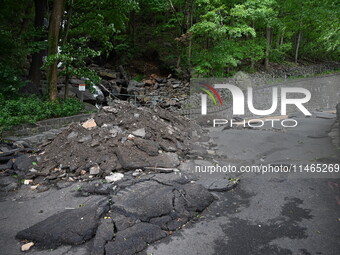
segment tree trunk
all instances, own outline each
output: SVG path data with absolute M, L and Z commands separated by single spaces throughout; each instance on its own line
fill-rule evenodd
M 42 50 L 39 52 L 35 52 L 37 53 L 32 54 L 32 61 L 29 72 L 29 78 L 32 82 L 33 88 L 34 91 L 38 91 L 41 90 L 41 68 L 43 64 L 43 58 L 45 51 L 46 50 Z M 46 1 L 44 0 L 36 0 L 34 1 L 35 5 L 35 16 L 34 27 L 38 30 L 43 31 L 44 21 L 44 17 L 46 10 Z M 41 41 L 45 39 L 40 36 L 35 39 L 37 41 Z
M 295 54 L 295 63 L 299 62 L 298 61 L 299 47 L 300 47 L 301 37 L 302 33 L 300 29 L 298 33 L 297 40 Z
M 67 42 L 68 38 L 68 35 L 70 27 L 71 20 L 73 12 L 73 6 L 74 2 L 75 1 L 71 0 L 70 4 L 68 6 L 66 22 L 66 25 L 64 29 L 64 33 L 63 44 Z
M 266 45 L 265 60 L 265 69 L 268 70 L 269 70 L 269 55 L 270 51 L 271 35 L 271 29 L 267 24 L 266 31 L 266 37 L 267 41 Z
M 60 28 L 60 24 L 62 17 L 63 14 L 64 0 L 54 0 L 53 8 L 50 22 L 48 40 L 48 56 L 50 57 L 57 54 L 58 52 L 58 47 Z M 49 65 L 48 74 L 48 83 L 50 100 L 53 102 L 57 99 L 57 73 L 58 71 L 57 66 L 58 62 L 56 58 L 50 66 Z

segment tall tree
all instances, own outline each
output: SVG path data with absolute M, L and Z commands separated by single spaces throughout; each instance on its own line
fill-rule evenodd
M 53 8 L 50 22 L 48 38 L 48 57 L 53 59 L 50 64 L 48 70 L 48 83 L 50 100 L 53 102 L 57 99 L 57 81 L 58 69 L 57 64 L 58 66 L 58 60 L 56 56 L 58 52 L 60 29 L 63 13 L 64 5 L 64 0 L 54 0 Z
M 36 90 L 40 89 L 41 75 L 41 68 L 43 64 L 43 58 L 45 51 L 46 50 L 42 49 L 38 52 L 36 52 L 32 54 L 32 61 L 29 72 L 29 80 L 31 80 L 34 88 L 34 90 Z M 44 31 L 44 18 L 46 11 L 46 4 L 47 4 L 46 0 L 34 0 L 35 6 L 35 13 L 34 26 L 37 33 L 37 35 L 35 39 L 36 41 L 40 41 L 44 40 L 43 29 Z

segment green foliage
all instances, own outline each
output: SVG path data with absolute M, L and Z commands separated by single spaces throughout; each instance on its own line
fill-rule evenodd
M 74 115 L 80 113 L 84 108 L 83 104 L 76 99 L 61 100 L 58 102 L 53 103 L 49 101 L 43 101 L 36 97 L 33 96 L 29 97 L 21 97 L 9 100 L 0 100 L 0 129 L 7 128 L 11 126 L 20 124 L 25 123 L 33 123 L 39 120 L 50 118 L 60 117 Z
M 96 73 L 96 72 L 90 69 L 86 65 L 86 59 L 93 57 L 100 56 L 101 52 L 93 50 L 88 47 L 89 39 L 82 37 L 77 39 L 73 38 L 68 42 L 61 46 L 61 52 L 55 55 L 49 56 L 44 64 L 44 68 L 52 64 L 56 60 L 62 63 L 62 69 L 59 73 L 59 76 L 66 76 L 70 77 L 74 76 L 87 79 L 87 84 L 89 85 L 93 83 L 95 84 L 99 83 L 101 79 Z
M 271 51 L 270 56 L 270 60 L 274 62 L 280 63 L 284 62 L 285 58 L 291 49 L 293 48 L 291 43 L 287 43 L 280 45 L 276 48 L 273 48 Z
M 99 43 L 103 52 L 108 52 L 113 49 L 112 38 L 118 33 L 126 30 L 126 24 L 128 20 L 127 14 L 132 11 L 137 9 L 138 7 L 137 1 L 133 0 L 104 0 L 100 1 L 92 0 L 84 0 L 80 1 L 74 1 L 74 14 L 71 20 L 71 28 L 70 35 L 74 37 L 82 37 L 91 38 L 92 41 Z
M 89 78 L 88 84 L 95 84 L 99 82 L 99 77 L 87 67 L 88 60 L 98 57 L 112 59 L 118 64 L 128 64 L 133 60 L 150 60 L 162 65 L 165 69 L 184 74 L 186 69 L 194 69 L 198 76 L 224 76 L 240 69 L 254 68 L 262 64 L 264 59 L 279 63 L 290 61 L 298 51 L 298 59 L 325 60 L 338 60 L 340 55 L 340 38 L 339 21 L 340 5 L 334 0 L 317 1 L 313 0 L 169 0 L 85 0 L 79 1 L 67 0 L 63 20 L 64 25 L 60 37 L 61 52 L 54 56 L 49 57 L 46 66 L 56 59 L 63 63 L 59 75 L 71 77 Z M 34 1 L 16 0 L 18 1 L 3 0 L 0 15 L 0 93 L 7 97 L 15 95 L 23 84 L 21 80 L 27 73 L 29 55 L 46 48 L 47 32 L 34 28 Z M 300 44 L 296 43 L 299 36 Z M 42 41 L 35 41 L 40 37 Z M 269 51 L 269 58 L 265 56 Z M 51 14 L 46 13 L 45 18 Z
M 0 92 L 3 96 L 4 97 L 8 98 L 18 93 L 18 90 L 25 85 L 25 84 L 20 76 L 18 76 L 18 70 L 2 63 L 0 63 Z
M 220 42 L 216 42 L 215 45 L 208 49 L 195 49 L 192 61 L 195 67 L 194 68 L 196 72 L 199 76 L 216 76 L 223 77 L 226 73 L 226 68 L 229 67 L 237 66 L 243 57 L 243 53 L 242 49 L 239 44 L 229 40 L 221 40 Z

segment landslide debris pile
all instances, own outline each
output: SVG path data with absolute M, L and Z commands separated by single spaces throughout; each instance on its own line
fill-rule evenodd
M 115 101 L 114 105 L 105 107 L 86 122 L 72 125 L 51 141 L 42 145 L 37 159 L 38 163 L 36 167 L 38 171 L 35 175 L 50 180 L 60 179 L 69 180 L 86 179 L 106 176 L 114 172 L 140 169 L 144 170 L 176 168 L 180 164 L 180 160 L 189 150 L 190 124 L 186 118 L 176 116 L 166 110 L 159 108 L 154 109 L 138 107 L 123 101 Z
M 128 100 L 131 100 L 140 105 L 157 105 L 170 110 L 178 110 L 189 96 L 189 82 L 187 81 L 176 79 L 171 74 L 166 77 L 161 77 L 155 74 L 152 74 L 148 77 L 140 81 L 137 81 L 129 78 L 124 69 L 116 71 L 112 67 L 104 68 L 93 64 L 89 67 L 96 72 L 102 79 L 99 85 L 94 87 L 98 91 L 94 94 L 87 89 L 82 96 L 85 102 L 95 105 L 96 103 L 103 104 L 111 101 L 111 98 L 116 98 Z M 69 80 L 70 84 L 69 92 L 69 96 L 81 97 L 78 87 L 81 84 L 85 83 L 85 81 L 74 77 Z M 60 96 L 61 98 L 64 94 L 65 78 L 60 78 L 58 81 L 58 85 Z

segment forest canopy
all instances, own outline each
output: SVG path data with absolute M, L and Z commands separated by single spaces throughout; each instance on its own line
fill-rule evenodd
M 129 65 L 136 60 L 152 60 L 164 68 L 180 75 L 186 72 L 198 76 L 226 76 L 237 70 L 255 71 L 261 69 L 270 69 L 273 63 L 300 63 L 339 60 L 340 28 L 340 6 L 337 1 L 326 0 L 186 0 L 33 0 L 2 0 L 0 14 L 0 94 L 16 93 L 27 79 L 33 92 L 41 87 L 42 71 L 46 72 L 50 99 L 56 100 L 56 82 L 58 75 L 87 77 L 95 82 L 98 77 L 86 67 L 90 63 L 95 62 L 100 64 L 107 63 L 114 65 Z M 61 61 L 63 65 L 61 71 L 57 68 Z

